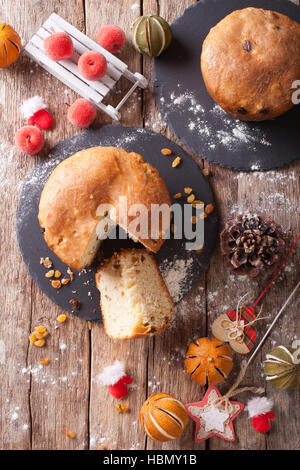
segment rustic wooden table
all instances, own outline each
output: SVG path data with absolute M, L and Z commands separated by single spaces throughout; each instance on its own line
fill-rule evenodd
M 204 391 L 185 374 L 183 356 L 191 339 L 208 335 L 215 316 L 233 306 L 240 295 L 247 291 L 253 295 L 259 293 L 260 283 L 232 276 L 223 266 L 218 245 L 211 261 L 210 267 L 194 291 L 177 306 L 174 324 L 158 337 L 116 343 L 107 337 L 101 324 L 94 324 L 90 330 L 87 322 L 69 315 L 66 323 L 55 329 L 55 319 L 62 311 L 40 292 L 28 275 L 18 250 L 15 233 L 15 213 L 24 177 L 53 145 L 62 139 L 73 136 L 77 130 L 66 121 L 66 87 L 23 56 L 13 65 L 1 71 L 0 104 L 1 133 L 0 150 L 1 225 L 0 262 L 1 267 L 0 382 L 0 449 L 96 449 L 102 444 L 108 449 L 300 449 L 298 416 L 299 412 L 299 391 L 279 392 L 267 385 L 267 395 L 274 399 L 277 418 L 268 435 L 255 433 L 245 411 L 235 422 L 237 440 L 232 444 L 214 437 L 199 446 L 194 443 L 194 427 L 191 421 L 181 438 L 171 443 L 159 444 L 147 440 L 138 422 L 139 409 L 146 397 L 155 391 L 169 392 L 187 402 L 200 400 Z M 142 14 L 158 13 L 170 22 L 195 0 L 70 0 L 62 2 L 57 0 L 1 0 L 0 18 L 14 26 L 27 41 L 52 12 L 56 12 L 82 31 L 93 37 L 101 24 L 117 23 L 128 33 L 135 18 Z M 199 166 L 211 169 L 211 181 L 221 222 L 244 210 L 262 210 L 288 229 L 291 241 L 300 232 L 300 161 L 282 169 L 265 173 L 240 173 L 214 166 L 198 158 Z M 23 99 L 40 93 L 49 104 L 56 121 L 55 129 L 46 133 L 47 144 L 41 156 L 25 157 L 13 147 L 14 132 L 23 124 L 18 108 Z M 136 385 L 125 401 L 130 407 L 130 413 L 120 415 L 114 410 L 113 401 L 107 390 L 99 385 L 96 378 L 105 365 L 111 364 L 115 359 L 124 359 Z M 275 344 L 290 345 L 295 338 L 300 336 L 298 296 L 281 320 L 247 374 L 244 384 L 263 385 L 262 361 L 266 352 Z M 150 84 L 148 90 L 135 92 L 122 112 L 122 124 L 146 127 L 162 133 L 175 140 L 162 120 L 155 104 Z M 266 299 L 264 306 L 266 314 L 275 314 L 299 277 L 299 248 Z M 140 56 L 128 43 L 122 52 L 122 58 L 132 70 L 141 72 L 151 81 L 152 59 Z M 51 335 L 44 350 L 28 345 L 28 333 L 42 321 L 50 325 Z M 47 356 L 50 361 L 48 366 L 39 369 L 39 358 Z M 96 126 L 110 122 L 106 116 L 99 113 Z M 68 439 L 64 433 L 67 429 L 76 432 L 76 439 Z M 224 392 L 234 376 L 234 372 L 229 381 L 219 388 Z M 245 403 L 249 395 L 244 394 L 238 398 Z M 75 93 L 69 92 L 69 100 L 76 99 Z M 236 356 L 236 365 L 241 360 Z

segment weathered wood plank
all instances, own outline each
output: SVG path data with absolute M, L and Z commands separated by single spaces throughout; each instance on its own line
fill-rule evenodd
M 6 213 L 8 228 L 4 234 L 5 240 L 0 245 L 6 255 L 0 258 L 4 268 L 8 273 L 3 292 L 7 297 L 7 312 L 8 324 L 2 323 L 3 331 L 1 335 L 6 338 L 8 363 L 8 387 L 2 379 L 1 384 L 4 388 L 0 396 L 7 396 L 6 389 L 11 397 L 8 407 L 12 410 L 16 399 L 21 409 L 14 414 L 15 420 L 8 425 L 7 432 L 1 434 L 1 439 L 5 440 L 2 447 L 31 448 L 57 449 L 62 448 L 84 448 L 83 442 L 87 433 L 88 403 L 89 385 L 88 381 L 89 347 L 87 324 L 76 319 L 71 320 L 58 330 L 54 330 L 55 319 L 61 311 L 37 289 L 28 276 L 16 248 L 14 219 L 19 191 L 25 174 L 40 158 L 26 157 L 15 151 L 14 156 L 7 161 L 7 184 L 18 189 L 15 193 L 8 193 L 7 198 L 9 205 Z M 8 135 L 12 144 L 14 131 L 25 123 L 21 120 L 18 107 L 23 99 L 41 93 L 56 118 L 56 125 L 54 129 L 46 133 L 47 144 L 43 153 L 58 141 L 73 134 L 73 128 L 66 122 L 65 91 L 66 87 L 23 56 L 15 65 L 1 72 L 6 100 L 2 109 L 5 113 L 1 120 L 7 122 L 2 132 Z M 18 8 L 10 2 L 1 3 L 1 17 L 13 24 L 24 40 L 28 40 L 54 10 L 80 28 L 83 24 L 83 9 L 81 0 L 72 2 L 72 9 L 66 4 L 58 3 L 54 1 L 29 3 L 19 2 Z M 28 334 L 35 325 L 47 321 L 51 334 L 44 349 L 39 349 L 28 345 Z M 64 434 L 64 427 L 73 429 L 77 434 L 77 439 L 68 440 Z M 50 364 L 39 370 L 39 358 L 46 356 L 50 359 Z M 64 351 L 59 349 L 59 342 L 65 342 L 68 348 Z M 74 358 L 81 358 L 82 363 L 74 362 Z
M 138 411 L 145 398 L 145 389 L 148 349 L 149 339 L 117 342 L 108 338 L 103 329 L 102 325 L 94 324 L 92 330 L 91 394 L 90 405 L 90 449 L 96 449 L 102 444 L 108 449 L 142 449 L 144 445 L 144 435 L 138 423 Z M 94 36 L 101 25 L 114 23 L 122 27 L 129 38 L 130 27 L 136 17 L 140 15 L 139 3 L 133 0 L 106 2 L 102 2 L 100 8 L 98 0 L 86 0 L 86 25 L 88 34 Z M 127 371 L 133 378 L 135 383 L 134 388 L 124 401 L 130 407 L 130 412 L 125 414 L 119 414 L 114 408 L 116 401 L 108 392 L 108 387 L 103 387 L 97 382 L 97 377 L 104 367 L 113 363 L 116 359 L 125 361 L 127 367 Z M 126 125 L 142 126 L 141 109 L 141 93 L 138 89 L 121 110 L 122 117 L 121 124 Z M 141 72 L 141 60 L 139 55 L 132 47 L 129 41 L 118 55 L 129 66 L 130 70 Z M 122 79 L 115 93 L 109 95 L 113 104 L 120 100 L 121 93 L 129 83 Z M 102 114 L 99 118 L 100 123 L 109 123 L 110 119 Z
M 183 359 L 190 340 L 206 335 L 205 276 L 191 294 L 177 305 L 172 324 L 165 332 L 153 338 L 149 356 L 148 373 L 147 396 L 155 392 L 167 392 L 177 397 L 185 403 L 198 400 L 202 393 L 201 388 L 186 375 Z M 186 0 L 182 2 L 172 1 L 165 1 L 143 0 L 143 14 L 158 13 L 170 23 L 188 7 L 195 2 L 191 0 Z M 144 94 L 144 112 L 145 126 L 165 135 L 181 145 L 179 141 L 173 136 L 162 119 L 155 103 L 152 91 L 152 81 L 150 87 Z M 147 439 L 147 449 L 204 449 L 206 444 L 196 445 L 193 439 L 193 423 L 190 422 L 187 429 L 177 441 L 160 444 Z M 152 72 L 153 60 L 145 56 L 143 60 L 144 73 L 150 80 Z M 180 186 L 178 192 L 183 190 Z
M 299 195 L 300 163 L 298 162 L 285 168 L 273 171 L 248 173 L 229 171 L 216 166 L 205 163 L 211 170 L 213 175 L 211 180 L 221 220 L 223 226 L 226 220 L 239 213 L 250 211 L 257 213 L 266 213 L 290 232 L 289 240 L 293 240 L 299 232 Z M 297 428 L 297 419 L 292 410 L 299 400 L 299 392 L 279 392 L 268 384 L 266 391 L 268 397 L 273 398 L 275 412 L 280 418 L 272 424 L 271 432 L 267 437 L 254 431 L 248 418 L 248 414 L 244 412 L 237 418 L 235 425 L 237 440 L 231 444 L 216 438 L 210 439 L 209 449 L 286 449 L 299 448 L 299 442 Z M 252 281 L 247 278 L 231 275 L 223 265 L 222 259 L 218 248 L 215 253 L 208 272 L 208 296 L 207 300 L 209 331 L 214 319 L 220 314 L 235 306 L 238 300 L 247 291 L 255 299 L 267 281 Z M 268 339 L 263 349 L 249 369 L 243 382 L 247 385 L 266 386 L 262 365 L 266 353 L 276 344 L 290 345 L 293 337 L 299 337 L 299 324 L 294 302 L 291 306 L 293 313 L 288 310 Z M 284 301 L 299 275 L 299 261 L 295 254 L 284 273 L 277 281 L 265 298 L 264 303 L 264 315 L 272 317 Z M 235 369 L 224 385 L 220 387 L 221 391 L 226 392 L 237 372 L 242 356 L 235 354 Z M 258 323 L 258 339 L 261 338 L 270 321 L 266 320 Z M 246 403 L 251 396 L 248 392 L 233 398 Z M 281 429 L 283 422 L 287 423 L 282 433 Z M 296 211 L 297 217 L 293 217 Z
M 37 287 L 33 284 L 32 318 L 31 323 L 32 327 L 39 323 L 39 319 L 45 317 L 45 322 L 49 324 L 50 336 L 43 351 L 37 351 L 34 346 L 30 348 L 29 363 L 36 367 L 39 357 L 47 355 L 51 363 L 31 378 L 31 387 L 30 402 L 32 417 L 32 449 L 83 449 L 87 447 L 88 424 L 89 375 L 90 348 L 88 327 L 86 323 L 71 316 L 65 324 L 61 324 L 59 329 L 55 329 L 55 319 L 62 311 L 46 298 Z M 59 140 L 70 137 L 76 133 L 76 129 L 67 122 L 66 117 L 67 108 L 64 103 L 68 101 L 72 102 L 78 96 L 57 80 L 39 68 L 38 71 L 39 81 L 29 95 L 36 93 L 42 94 L 51 105 L 50 109 L 54 111 L 56 122 L 55 130 L 49 134 L 49 148 Z M 84 11 L 82 1 L 72 1 L 72 9 L 69 4 L 64 2 L 59 4 L 55 1 L 38 3 L 36 11 L 37 19 L 36 26 L 42 24 L 53 11 L 57 13 L 78 28 L 84 32 Z M 65 431 L 72 431 L 76 433 L 76 439 L 66 438 Z
M 38 352 L 35 347 L 30 347 L 29 364 L 36 367 L 41 356 L 47 356 L 51 362 L 31 378 L 31 387 L 30 402 L 32 417 L 32 449 L 83 449 L 87 447 L 88 424 L 89 372 L 90 348 L 88 326 L 85 322 L 70 316 L 66 323 L 60 325 L 59 329 L 55 329 L 55 319 L 62 311 L 46 298 L 37 287 L 33 284 L 32 318 L 31 323 L 32 327 L 39 323 L 39 319 L 45 317 L 45 322 L 49 325 L 50 335 L 45 348 Z M 54 111 L 56 122 L 54 132 L 49 133 L 49 148 L 59 140 L 70 137 L 78 131 L 66 121 L 67 108 L 64 102 L 72 102 L 77 96 L 64 85 L 47 73 L 38 68 L 39 83 L 27 91 L 28 95 L 40 92 L 51 105 L 50 109 Z M 37 17 L 36 26 L 42 24 L 50 14 L 54 11 L 84 32 L 84 9 L 81 1 L 72 2 L 72 8 L 65 2 L 59 4 L 55 1 L 38 3 L 36 13 Z M 76 433 L 76 439 L 68 439 L 64 433 L 68 430 Z M 53 92 L 55 86 L 55 95 Z
M 0 104 L 1 132 L 0 158 L 1 164 L 0 183 L 2 215 L 0 255 L 1 272 L 3 273 L 0 291 L 2 321 L 0 327 L 1 353 L 0 369 L 1 377 L 0 389 L 1 401 L 0 418 L 1 424 L 0 449 L 29 449 L 31 444 L 30 413 L 28 405 L 28 400 L 30 385 L 26 376 L 21 372 L 27 365 L 28 342 L 27 338 L 30 327 L 31 303 L 31 281 L 27 274 L 18 251 L 15 235 L 15 214 L 21 187 L 21 182 L 28 170 L 34 163 L 34 159 L 27 159 L 20 155 L 13 146 L 14 131 L 20 124 L 18 105 L 23 97 L 23 91 L 20 85 L 20 81 L 25 87 L 25 81 L 23 75 L 23 62 L 19 60 L 7 69 L 1 71 Z M 0 17 L 14 26 L 24 36 L 26 24 L 30 24 L 28 34 L 34 26 L 34 21 L 31 22 L 29 13 L 25 12 L 21 19 L 18 9 L 8 1 L 2 1 L 0 7 Z

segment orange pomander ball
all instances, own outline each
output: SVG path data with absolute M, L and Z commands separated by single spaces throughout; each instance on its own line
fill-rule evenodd
M 150 396 L 143 405 L 140 411 L 140 422 L 143 429 L 149 438 L 155 441 L 163 442 L 177 439 L 183 433 L 188 421 L 188 415 L 185 406 L 181 401 L 166 393 L 158 393 Z
M 211 339 L 205 337 L 197 340 L 195 343 L 191 343 L 186 354 L 185 363 L 187 373 L 191 375 L 191 378 L 203 386 L 208 385 L 215 385 L 224 381 L 229 374 L 233 366 L 233 360 L 230 347 L 219 340 L 215 338 Z
M 21 40 L 17 32 L 9 25 L 5 23 L 0 23 L 0 69 L 8 66 L 11 64 L 19 57 L 21 49 Z

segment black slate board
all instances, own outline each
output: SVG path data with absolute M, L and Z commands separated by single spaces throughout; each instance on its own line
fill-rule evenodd
M 49 156 L 40 161 L 26 180 L 20 198 L 17 215 L 17 238 L 23 259 L 32 278 L 43 292 L 54 302 L 67 311 L 71 311 L 70 299 L 78 299 L 81 303 L 81 309 L 72 313 L 87 320 L 100 320 L 99 294 L 94 281 L 96 266 L 92 266 L 84 271 L 76 272 L 74 281 L 58 290 L 54 289 L 45 275 L 47 271 L 44 266 L 40 264 L 40 258 L 49 256 L 53 263 L 55 268 L 66 274 L 67 266 L 58 259 L 45 243 L 38 221 L 38 206 L 41 192 L 48 178 L 56 166 L 64 159 L 83 149 L 98 146 L 115 146 L 139 153 L 158 170 L 165 181 L 171 196 L 179 192 L 183 192 L 183 188 L 187 186 L 192 187 L 197 198 L 205 202 L 215 204 L 209 184 L 196 163 L 180 147 L 161 135 L 145 129 L 115 125 L 108 125 L 95 130 L 89 130 L 70 139 L 62 141 L 50 151 Z M 160 267 L 174 261 L 190 259 L 191 265 L 183 282 L 181 292 L 176 301 L 180 300 L 200 279 L 202 275 L 207 268 L 215 246 L 217 230 L 217 215 L 215 210 L 205 221 L 205 245 L 201 254 L 185 250 L 184 240 L 166 240 L 156 257 Z M 106 258 L 121 247 L 138 246 L 129 240 L 105 240 L 101 248 Z M 174 169 L 170 166 L 175 156 L 182 156 L 182 162 L 180 167 Z M 160 152 L 162 148 L 169 148 L 173 150 L 173 156 L 163 156 Z
M 300 106 L 296 106 L 286 114 L 276 119 L 259 123 L 238 121 L 217 106 L 206 91 L 200 68 L 200 59 L 202 44 L 210 29 L 232 11 L 252 6 L 277 11 L 288 16 L 292 19 L 300 22 L 300 8 L 288 0 L 201 0 L 190 7 L 172 23 L 173 43 L 161 56 L 156 59 L 153 71 L 154 91 L 156 101 L 164 119 L 172 131 L 184 145 L 203 158 L 219 165 L 237 170 L 255 171 L 268 170 L 284 166 L 300 158 L 300 141 L 299 136 Z

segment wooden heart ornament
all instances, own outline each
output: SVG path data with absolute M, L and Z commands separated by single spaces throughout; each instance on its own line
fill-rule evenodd
M 212 332 L 215 337 L 225 342 L 228 342 L 234 351 L 241 354 L 246 354 L 250 352 L 255 345 L 257 333 L 256 334 L 255 322 L 256 318 L 253 307 L 249 306 L 241 309 L 239 315 L 234 309 L 218 317 L 214 322 L 212 326 Z

